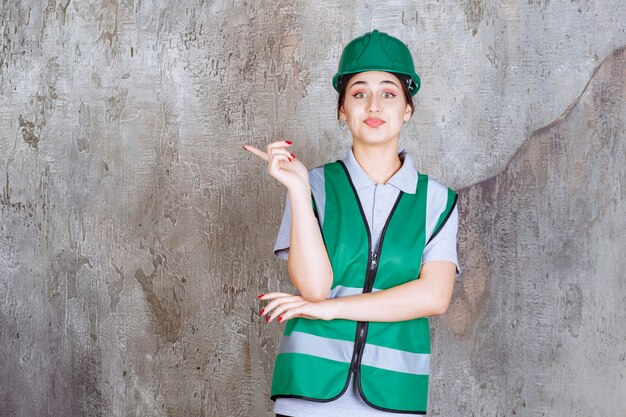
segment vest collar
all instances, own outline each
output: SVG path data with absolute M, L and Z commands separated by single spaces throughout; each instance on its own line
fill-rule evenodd
M 399 157 L 403 163 L 401 167 L 387 182 L 405 193 L 415 194 L 418 180 L 417 172 L 414 167 L 412 156 L 403 149 L 398 153 Z M 352 182 L 357 190 L 365 187 L 372 186 L 376 184 L 365 172 L 356 159 L 353 153 L 352 147 L 350 147 L 347 156 L 342 160 L 346 166 L 350 175 Z

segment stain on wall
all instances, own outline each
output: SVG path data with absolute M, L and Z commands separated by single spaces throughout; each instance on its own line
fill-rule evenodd
M 241 145 L 263 146 L 281 137 L 294 140 L 294 151 L 308 167 L 343 157 L 351 138 L 336 120 L 336 94 L 330 85 L 344 43 L 374 27 L 402 38 L 412 50 L 424 85 L 415 99 L 416 115 L 402 132 L 401 144 L 415 155 L 416 167 L 460 191 L 459 253 L 462 270 L 448 314 L 433 320 L 433 369 L 430 407 L 432 416 L 616 415 L 624 408 L 625 330 L 624 245 L 624 152 L 626 19 L 621 2 L 437 2 L 183 1 L 53 0 L 46 2 L 11 1 L 0 4 L 0 416 L 272 416 L 269 395 L 274 359 L 283 326 L 260 320 L 258 294 L 269 291 L 293 291 L 284 263 L 271 254 L 286 192 Z
M 620 393 L 624 390 L 626 314 L 621 306 L 626 299 L 621 273 L 626 244 L 618 235 L 625 227 L 626 143 L 624 133 L 626 118 L 626 46 L 615 51 L 601 63 L 583 92 L 559 119 L 531 135 L 501 173 L 490 179 L 459 190 L 460 230 L 458 247 L 467 268 L 455 289 L 449 313 L 439 318 L 435 333 L 437 380 L 443 383 L 456 373 L 460 375 L 447 390 L 437 390 L 433 396 L 438 415 L 566 415 L 577 409 L 581 414 L 618 416 L 626 407 L 626 401 Z M 448 401 L 449 389 L 463 393 L 459 402 Z

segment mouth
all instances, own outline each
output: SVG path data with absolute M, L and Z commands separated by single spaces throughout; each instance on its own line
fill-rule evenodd
M 382 120 L 377 118 L 369 118 L 365 120 L 364 119 L 364 123 L 368 125 L 369 127 L 376 128 L 385 123 L 386 122 Z

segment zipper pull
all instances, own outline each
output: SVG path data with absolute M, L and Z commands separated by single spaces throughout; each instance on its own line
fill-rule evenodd
M 377 264 L 377 254 L 376 252 L 372 252 L 372 259 L 370 269 L 372 270 L 376 268 Z

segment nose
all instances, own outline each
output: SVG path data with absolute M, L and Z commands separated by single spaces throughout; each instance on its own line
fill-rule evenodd
M 374 94 L 370 99 L 368 103 L 368 111 L 371 112 L 378 112 L 380 111 L 381 103 L 379 99 Z

